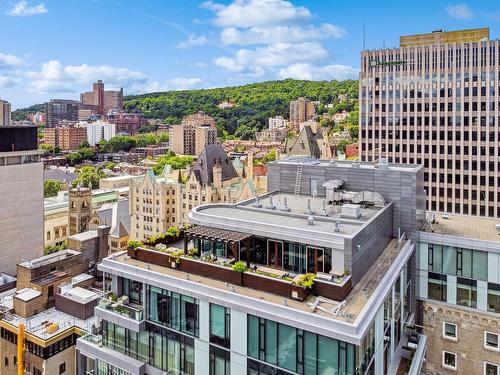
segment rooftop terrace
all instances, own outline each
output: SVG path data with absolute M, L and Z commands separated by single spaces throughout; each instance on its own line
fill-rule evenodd
M 73 250 L 67 249 L 58 252 L 47 255 L 32 260 L 28 260 L 20 263 L 18 265 L 26 268 L 33 269 L 57 262 L 63 259 L 80 254 L 80 252 Z
M 433 233 L 467 238 L 487 241 L 500 242 L 500 234 L 495 225 L 500 224 L 500 220 L 464 215 L 459 215 L 435 213 L 429 213 L 430 218 L 434 217 L 434 221 L 427 222 L 424 227 L 423 232 L 429 232 Z
M 338 321 L 352 323 L 359 317 L 366 305 L 368 300 L 376 293 L 376 288 L 383 288 L 382 278 L 392 276 L 388 271 L 403 248 L 408 249 L 405 244 L 409 245 L 409 242 L 400 242 L 392 240 L 369 270 L 350 292 L 344 301 L 336 301 L 311 295 L 303 301 L 296 300 L 253 288 L 236 285 L 220 280 L 219 274 L 215 273 L 210 277 L 200 276 L 194 272 L 190 273 L 130 258 L 126 253 L 115 254 L 103 259 L 103 268 L 111 267 L 115 263 L 136 267 L 154 273 L 165 275 L 184 280 L 190 284 L 203 285 L 207 287 L 221 290 L 226 294 L 232 294 L 236 296 L 243 296 L 253 299 L 283 306 L 303 312 L 317 315 Z M 328 283 L 323 286 L 329 288 Z M 336 286 L 331 284 L 332 289 Z

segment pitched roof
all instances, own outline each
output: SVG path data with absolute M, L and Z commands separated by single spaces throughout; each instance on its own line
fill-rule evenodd
M 107 225 L 111 227 L 110 231 L 110 235 L 115 236 L 122 236 L 123 231 L 126 231 L 126 233 L 130 233 L 130 226 L 129 203 L 129 199 L 122 199 L 111 204 L 103 206 L 96 212 L 102 224 Z
M 319 131 L 315 134 L 312 130 L 310 126 L 304 126 L 301 132 L 294 138 L 290 142 L 290 147 L 287 143 L 286 153 L 290 155 L 302 155 L 320 158 L 320 148 L 318 144 L 318 139 L 323 139 L 323 134 Z
M 229 159 L 222 146 L 218 144 L 206 146 L 199 156 L 190 172 L 194 174 L 197 180 L 202 184 L 209 185 L 213 183 L 213 169 L 214 165 L 219 164 L 222 166 L 222 181 L 230 180 L 238 176 L 238 175 L 232 163 Z
M 73 182 L 77 177 L 79 175 L 76 173 L 64 171 L 60 169 L 54 169 L 56 168 L 52 169 L 48 169 L 44 170 L 44 181 L 51 179 L 61 181 Z

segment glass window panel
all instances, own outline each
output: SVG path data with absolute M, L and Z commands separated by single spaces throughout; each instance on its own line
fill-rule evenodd
M 304 332 L 304 374 L 316 375 L 317 350 L 316 335 L 312 333 L 308 332 Z
M 269 363 L 276 364 L 277 362 L 277 323 L 272 321 L 266 320 L 265 323 L 265 347 L 266 351 L 265 356 L 265 361 Z
M 279 337 L 278 364 L 279 366 L 289 370 L 296 371 L 297 350 L 296 345 L 296 328 L 285 325 L 279 324 Z
M 318 336 L 318 375 L 329 375 L 338 373 L 338 341 L 333 339 L 328 338 L 323 336 Z
M 473 278 L 481 280 L 487 280 L 488 260 L 488 253 L 486 252 L 478 251 L 474 251 L 473 254 Z
M 249 314 L 248 319 L 248 356 L 255 358 L 259 358 L 259 344 L 259 325 L 258 318 Z
M 443 249 L 443 272 L 447 274 L 455 275 L 456 273 L 456 253 L 454 248 L 449 246 L 444 246 Z
M 162 346 L 162 336 L 156 333 L 154 335 L 154 353 L 153 366 L 161 369 L 162 367 L 162 359 L 163 355 Z

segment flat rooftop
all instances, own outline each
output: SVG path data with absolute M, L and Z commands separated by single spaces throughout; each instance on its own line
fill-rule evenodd
M 318 304 L 324 309 L 317 308 L 313 310 L 311 306 L 316 301 L 316 296 L 311 295 L 303 302 L 285 298 L 278 295 L 261 291 L 246 287 L 238 286 L 221 281 L 181 271 L 167 267 L 160 266 L 132 259 L 125 252 L 118 254 L 109 256 L 106 261 L 123 263 L 150 271 L 205 285 L 205 286 L 222 290 L 228 293 L 235 293 L 239 295 L 283 306 L 284 300 L 287 300 L 287 307 L 301 311 L 320 315 L 332 319 L 349 323 L 353 323 L 357 316 L 361 313 L 367 302 L 392 264 L 399 254 L 404 243 L 400 244 L 397 240 L 392 240 L 377 259 L 369 270 L 351 291 L 345 300 L 345 305 L 336 316 L 331 310 L 342 301 L 335 301 L 331 300 L 331 303 L 322 303 Z M 331 287 L 335 287 L 334 283 Z
M 27 268 L 33 269 L 53 263 L 57 262 L 63 259 L 80 254 L 80 252 L 73 250 L 68 249 L 62 250 L 57 252 L 34 259 L 25 261 L 18 264 L 20 266 Z
M 26 328 L 26 332 L 43 340 L 47 340 L 58 335 L 67 330 L 76 327 L 90 333 L 92 325 L 97 324 L 97 317 L 92 317 L 86 320 L 82 320 L 61 311 L 51 308 L 29 318 L 24 318 L 14 314 L 9 314 L 3 317 L 3 321 L 17 328 L 22 322 Z M 47 332 L 47 326 L 50 324 L 58 324 L 58 329 L 51 333 Z
M 452 236 L 462 237 L 487 241 L 500 242 L 500 232 L 497 232 L 496 225 L 500 224 L 500 220 L 488 218 L 464 215 L 459 215 L 436 213 L 428 213 L 428 217 L 434 214 L 434 223 L 426 223 L 422 231 L 427 232 Z M 447 218 L 443 218 L 443 214 Z
M 417 164 L 407 164 L 389 163 L 383 164 L 380 162 L 366 162 L 343 160 L 328 160 L 316 159 L 311 157 L 295 156 L 289 156 L 272 162 L 270 163 L 283 164 L 300 164 L 310 166 L 327 166 L 348 168 L 383 169 L 406 171 L 414 170 L 415 171 L 424 167 Z
M 392 203 L 387 203 L 383 206 L 359 206 L 360 215 L 358 218 L 342 215 L 342 205 L 327 204 L 325 197 L 312 198 L 308 195 L 298 195 L 287 193 L 273 192 L 235 204 L 211 204 L 195 207 L 190 215 L 195 219 L 199 215 L 205 223 L 195 220 L 194 224 L 207 225 L 213 227 L 223 227 L 220 229 L 238 230 L 245 233 L 257 233 L 253 230 L 260 226 L 264 230 L 285 230 L 291 233 L 302 232 L 314 237 L 320 234 L 326 239 L 337 239 L 354 235 L 366 225 L 380 212 L 386 209 Z M 308 219 L 312 216 L 314 225 L 309 225 Z M 235 228 L 229 228 L 230 224 Z M 337 226 L 338 232 L 334 231 Z
M 88 230 L 88 231 L 80 233 L 74 235 L 68 236 L 68 239 L 73 239 L 79 241 L 86 241 L 98 237 L 98 233 L 97 230 Z

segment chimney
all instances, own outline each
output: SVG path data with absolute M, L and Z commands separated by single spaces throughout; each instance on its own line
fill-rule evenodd
M 254 175 L 253 164 L 253 152 L 248 152 L 247 157 L 247 173 L 248 179 L 253 179 Z
M 213 183 L 215 187 L 221 187 L 222 185 L 222 166 L 220 163 L 216 162 L 213 166 Z

